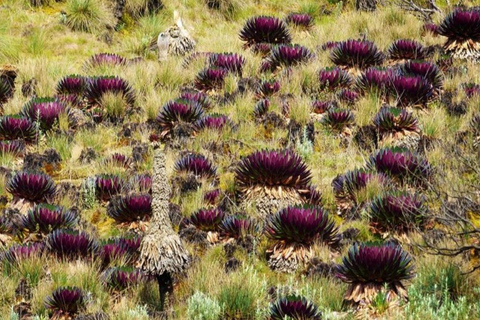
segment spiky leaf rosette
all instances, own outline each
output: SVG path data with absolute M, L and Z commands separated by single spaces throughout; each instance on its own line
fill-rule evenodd
M 4 254 L 0 255 L 0 260 L 4 260 L 13 265 L 16 265 L 22 262 L 22 261 L 36 257 L 40 257 L 43 253 L 45 248 L 45 244 L 41 242 L 35 242 L 30 244 L 18 245 L 14 245 L 9 248 Z
M 53 313 L 54 317 L 69 316 L 73 316 L 77 314 L 82 311 L 85 307 L 85 301 L 84 294 L 80 288 L 76 287 L 60 287 L 53 291 L 52 295 L 47 297 L 44 303 L 46 309 L 48 309 Z
M 375 228 L 378 228 L 382 231 L 394 230 L 404 232 L 410 230 L 416 226 L 421 226 L 425 220 L 426 208 L 425 199 L 426 198 L 417 193 L 396 192 L 392 193 L 386 193 L 375 198 L 369 205 L 369 215 L 371 223 Z
M 88 100 L 90 104 L 95 105 L 101 105 L 102 97 L 107 93 L 112 93 L 118 95 L 122 95 L 125 101 L 129 106 L 133 106 L 136 100 L 136 96 L 134 91 L 127 81 L 119 77 L 111 76 L 100 76 L 98 77 L 94 77 L 89 79 L 87 88 L 85 93 Z
M 422 179 L 426 179 L 430 177 L 432 173 L 432 168 L 428 161 L 420 156 L 402 148 L 385 148 L 380 150 L 375 154 L 371 156 L 367 165 L 368 166 L 374 168 L 378 171 L 398 178 L 402 180 L 409 179 L 420 182 Z
M 384 55 L 376 46 L 373 42 L 362 40 L 353 40 L 351 39 L 346 41 L 341 42 L 331 51 L 330 58 L 331 61 L 338 66 L 353 68 L 363 69 L 382 64 L 384 60 Z
M 263 117 L 268 112 L 270 107 L 270 103 L 269 99 L 260 99 L 256 104 L 254 108 L 253 114 L 256 119 Z
M 115 195 L 119 194 L 122 190 L 124 184 L 120 177 L 116 175 L 110 174 L 103 174 L 95 177 L 95 193 L 98 200 L 104 201 L 108 201 Z
M 148 174 L 141 174 L 133 176 L 130 180 L 128 185 L 130 185 L 132 190 L 135 190 L 141 193 L 147 193 L 151 194 L 152 190 L 152 177 Z
M 258 55 L 262 57 L 265 57 L 269 55 L 274 45 L 267 43 L 257 43 L 251 46 L 251 50 L 253 53 Z
M 429 33 L 434 36 L 438 36 L 439 34 L 439 26 L 433 23 L 425 23 L 422 27 L 422 31 L 424 34 Z
M 63 78 L 57 83 L 56 90 L 57 94 L 73 94 L 82 96 L 87 88 L 88 82 L 88 78 L 84 76 L 78 75 L 70 75 Z
M 128 223 L 133 222 L 139 220 L 143 220 L 150 217 L 152 213 L 152 200 L 150 194 L 129 194 L 127 195 L 112 199 L 109 203 L 107 207 L 107 215 L 114 219 L 118 223 Z
M 480 114 L 475 114 L 470 122 L 470 127 L 474 134 L 480 135 Z
M 387 49 L 387 53 L 390 59 L 395 60 L 401 60 L 405 59 L 412 60 L 422 60 L 426 58 L 427 54 L 424 46 L 420 43 L 414 40 L 406 39 L 400 39 L 393 42 Z
M 45 234 L 60 228 L 69 228 L 74 226 L 77 221 L 77 215 L 73 212 L 61 206 L 42 203 L 37 205 L 27 213 L 24 217 L 23 215 L 21 225 L 24 228 L 31 232 L 39 232 Z
M 440 25 L 438 30 L 439 34 L 447 37 L 447 41 L 444 46 L 447 52 L 453 53 L 454 57 L 465 59 L 470 59 L 477 62 L 480 58 L 480 8 L 475 7 L 473 8 L 457 8 L 446 16 L 444 20 Z
M 208 232 L 209 231 L 219 231 L 219 227 L 225 215 L 221 209 L 215 208 L 217 209 L 201 209 L 193 213 L 190 217 L 191 222 L 194 224 L 197 229 Z
M 317 114 L 323 114 L 334 108 L 335 104 L 335 101 L 326 101 L 315 100 L 312 104 L 312 111 Z
M 25 105 L 22 111 L 22 115 L 29 119 L 33 122 L 39 121 L 41 129 L 45 131 L 50 130 L 58 119 L 60 113 L 64 112 L 66 108 L 64 104 L 54 98 L 34 98 Z
M 336 236 L 337 228 L 334 221 L 324 209 L 319 206 L 304 205 L 306 206 L 290 206 L 279 211 L 275 214 L 267 218 L 265 229 L 265 233 L 267 237 L 274 240 L 292 244 L 298 244 L 309 245 L 318 239 L 328 243 L 333 242 Z
M 243 67 L 246 61 L 243 56 L 235 53 L 222 53 L 216 54 L 216 53 L 209 56 L 208 63 L 211 68 L 220 68 L 228 71 L 232 73 L 240 76 L 242 75 Z
M 337 96 L 338 100 L 344 103 L 349 105 L 353 105 L 357 102 L 360 97 L 359 93 L 358 93 L 355 91 L 347 89 L 342 89 L 338 92 Z
M 310 29 L 313 25 L 313 18 L 309 14 L 295 13 L 290 13 L 285 19 L 286 23 L 290 25 L 292 25 L 305 29 Z
M 228 72 L 226 69 L 220 68 L 206 68 L 199 72 L 196 76 L 194 84 L 196 89 L 202 91 L 206 92 L 207 91 L 218 90 L 222 88 L 224 84 L 226 76 Z
M 294 295 L 290 295 L 279 299 L 270 306 L 270 320 L 282 320 L 286 319 L 299 320 L 322 320 L 322 313 L 320 312 L 315 304 L 303 297 Z
M 434 63 L 426 61 L 407 61 L 405 64 L 401 65 L 401 71 L 403 75 L 410 76 L 420 76 L 424 78 L 430 82 L 437 92 L 443 88 L 444 75 L 438 66 Z
M 336 266 L 336 274 L 339 279 L 351 285 L 346 294 L 346 300 L 358 302 L 364 300 L 369 302 L 385 284 L 395 293 L 401 296 L 406 296 L 406 292 L 401 283 L 402 280 L 406 280 L 412 278 L 414 274 L 413 258 L 398 245 L 390 242 L 385 244 L 377 243 L 356 243 L 349 249 L 347 254 L 343 259 L 341 264 Z
M 340 45 L 341 42 L 337 41 L 326 41 L 321 47 L 321 49 L 325 51 L 334 49 L 335 48 Z
M 364 169 L 355 169 L 350 171 L 349 171 L 343 175 L 338 176 L 332 181 L 332 185 L 335 197 L 339 201 L 353 201 L 356 205 L 357 201 L 357 192 L 366 187 L 368 183 L 375 181 L 381 183 L 383 186 L 387 180 L 383 174 L 378 174 L 374 172 L 368 171 Z
M 280 83 L 272 78 L 272 80 L 262 81 L 260 85 L 257 90 L 257 93 L 259 97 L 261 97 L 266 98 L 271 96 L 280 91 Z
M 235 172 L 237 187 L 246 195 L 259 189 L 269 190 L 273 190 L 277 191 L 279 196 L 282 196 L 282 192 L 287 192 L 294 189 L 304 189 L 310 184 L 311 178 L 311 173 L 307 166 L 299 155 L 289 150 L 275 150 L 271 151 L 265 150 L 257 151 L 242 159 Z
M 27 142 L 33 142 L 36 138 L 36 128 L 34 123 L 28 119 L 24 117 L 18 116 L 4 116 L 0 118 L 0 138 L 6 140 L 10 140 L 23 139 Z
M 319 74 L 320 89 L 323 90 L 327 89 L 328 90 L 333 91 L 340 88 L 346 88 L 350 86 L 353 82 L 353 80 L 349 74 L 345 71 L 337 67 L 329 67 L 320 71 Z
M 382 94 L 386 94 L 387 89 L 396 73 L 393 69 L 388 68 L 372 67 L 363 72 L 360 76 L 356 79 L 355 86 L 358 91 L 362 93 L 373 92 Z
M 80 257 L 92 257 L 97 252 L 98 244 L 95 239 L 85 232 L 80 232 L 67 229 L 58 229 L 50 233 L 46 241 L 47 247 L 49 251 L 55 254 L 62 259 L 76 259 Z
M 247 20 L 239 35 L 241 40 L 245 42 L 245 46 L 249 47 L 253 45 L 262 43 L 275 44 L 285 44 L 291 42 L 291 36 L 286 24 L 276 17 L 262 16 L 256 16 Z
M 19 140 L 11 140 L 9 141 L 0 141 L 0 154 L 10 154 L 16 156 L 21 155 L 24 153 L 25 149 L 25 144 L 23 141 Z
M 392 81 L 392 85 L 390 91 L 391 95 L 395 98 L 399 107 L 405 107 L 409 106 L 420 105 L 424 106 L 431 100 L 434 95 L 434 89 L 432 85 L 428 80 L 421 76 L 405 76 L 399 75 L 394 77 Z
M 220 130 L 221 130 L 226 127 L 230 127 L 230 129 L 233 125 L 233 124 L 229 117 L 225 115 L 215 113 L 215 114 L 208 115 L 200 119 L 195 123 L 195 127 L 199 130 L 207 129 Z
M 25 171 L 21 171 L 16 173 L 8 182 L 5 189 L 14 196 L 34 202 L 44 202 L 51 199 L 56 194 L 56 187 L 53 179 L 49 175 L 41 173 L 33 173 Z
M 216 175 L 216 167 L 204 156 L 200 154 L 187 154 L 176 162 L 174 166 L 176 173 L 189 173 L 194 175 L 198 178 L 214 178 Z
M 184 101 L 182 100 L 191 101 L 199 104 L 206 110 L 207 110 L 211 108 L 211 102 L 207 95 L 206 94 L 202 92 L 192 91 L 188 91 L 181 93 L 181 94 L 177 100 L 178 101 Z
M 385 106 L 380 109 L 380 110 L 375 116 L 373 122 L 374 124 L 380 132 L 388 132 L 392 133 L 409 131 L 410 132 L 419 132 L 418 120 L 413 114 L 404 109 L 400 108 L 396 108 Z
M 277 66 L 290 67 L 307 62 L 313 58 L 312 52 L 307 48 L 303 46 L 297 44 L 293 45 L 289 44 L 282 44 L 274 47 L 271 51 L 269 59 L 271 63 L 273 68 Z
M 132 160 L 131 158 L 123 154 L 119 153 L 114 153 L 108 158 L 104 160 L 105 164 L 118 167 L 128 168 L 131 166 Z
M 13 91 L 11 86 L 9 82 L 2 78 L 0 78 L 0 105 L 1 105 L 8 101 L 12 96 Z
M 237 239 L 245 237 L 247 235 L 252 235 L 256 234 L 259 230 L 258 224 L 255 220 L 250 218 L 246 216 L 238 215 L 233 216 L 227 216 L 224 218 L 219 226 L 220 234 L 224 237 Z
M 139 284 L 146 280 L 147 280 L 147 276 L 140 270 L 132 267 L 114 267 L 106 270 L 102 275 L 102 282 L 108 287 L 113 290 L 122 291 L 128 288 Z
M 102 262 L 102 266 L 107 266 L 114 261 L 118 261 L 125 262 L 125 260 L 129 261 L 128 260 L 129 253 L 125 245 L 121 244 L 116 241 L 112 241 L 110 240 L 103 244 L 99 249 L 99 256 Z
M 171 131 L 177 124 L 182 123 L 194 123 L 202 117 L 203 113 L 203 109 L 199 103 L 193 101 L 187 100 L 173 100 L 164 105 L 162 109 L 159 113 L 156 119 L 165 134 Z
M 342 131 L 349 126 L 353 125 L 355 121 L 354 115 L 351 110 L 345 109 L 340 109 L 332 109 L 328 111 L 324 117 L 321 122 L 335 131 Z
M 466 83 L 462 84 L 463 89 L 465 93 L 468 98 L 471 98 L 475 96 L 479 96 L 480 94 L 480 84 L 477 84 L 472 82 L 470 83 Z
M 203 199 L 206 204 L 213 205 L 217 204 L 220 198 L 221 193 L 220 189 L 215 189 L 205 193 Z
M 99 53 L 92 56 L 85 62 L 84 67 L 86 69 L 92 69 L 101 66 L 121 66 L 127 64 L 128 60 L 121 56 L 116 54 L 110 53 Z

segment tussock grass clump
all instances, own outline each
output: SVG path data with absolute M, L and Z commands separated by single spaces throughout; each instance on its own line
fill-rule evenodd
M 73 31 L 96 32 L 100 31 L 106 28 L 106 26 L 113 26 L 115 23 L 112 10 L 108 4 L 101 0 L 68 0 L 66 6 L 66 12 L 67 14 L 66 23 Z

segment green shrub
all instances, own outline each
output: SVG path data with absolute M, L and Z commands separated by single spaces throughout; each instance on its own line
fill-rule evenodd
M 66 15 L 67 13 L 66 23 L 73 31 L 96 32 L 100 31 L 106 28 L 106 26 L 112 26 L 115 24 L 115 20 L 112 9 L 107 4 L 101 0 L 68 0 L 66 6 Z

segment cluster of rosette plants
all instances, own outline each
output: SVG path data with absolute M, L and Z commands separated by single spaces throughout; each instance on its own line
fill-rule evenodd
M 480 9 L 457 8 L 446 16 L 440 26 L 431 23 L 423 25 L 422 34 L 447 37 L 443 48 L 428 46 L 414 39 L 396 39 L 383 49 L 368 38 L 326 42 L 313 49 L 294 42 L 295 35 L 310 36 L 315 18 L 305 13 L 290 13 L 283 19 L 270 16 L 254 16 L 245 21 L 238 35 L 245 52 L 196 52 L 182 61 L 184 70 L 202 65 L 193 78 L 165 101 L 159 102 L 156 117 L 130 128 L 125 120 L 139 110 L 138 92 L 126 79 L 116 76 L 68 75 L 60 79 L 52 97 L 32 97 L 14 114 L 0 116 L 0 155 L 8 154 L 26 167 L 5 174 L 5 199 L 0 218 L 0 235 L 7 235 L 9 242 L 0 254 L 0 267 L 7 273 L 35 259 L 70 265 L 85 263 L 95 267 L 98 280 L 115 300 L 133 288 L 150 283 L 151 277 L 138 267 L 142 239 L 153 223 L 152 177 L 148 160 L 152 150 L 163 144 L 167 154 L 170 178 L 164 177 L 172 186 L 169 218 L 192 254 L 200 257 L 209 248 L 222 246 L 227 253 L 229 246 L 244 248 L 253 262 L 260 261 L 273 271 L 295 274 L 309 269 L 321 252 L 330 257 L 331 280 L 346 283 L 345 301 L 357 307 L 371 304 L 379 293 L 384 293 L 388 302 L 407 301 L 407 283 L 415 274 L 413 256 L 397 241 L 406 235 L 430 228 L 428 189 L 435 179 L 436 170 L 421 147 L 425 137 L 420 114 L 429 112 L 440 99 L 454 70 L 443 61 L 435 60 L 441 54 L 476 62 L 480 59 Z M 107 170 L 83 178 L 77 191 L 78 208 L 61 206 L 66 185 L 42 167 L 26 168 L 27 158 L 47 135 L 67 135 L 70 143 L 78 130 L 96 127 L 120 129 L 122 148 L 137 145 L 136 139 L 148 141 L 144 150 L 130 157 L 122 151 L 109 154 L 99 163 Z M 339 148 L 353 148 L 352 138 L 360 131 L 356 126 L 361 101 L 374 100 L 379 107 L 371 112 L 367 127 L 373 128 L 372 144 L 363 166 L 344 171 L 331 181 L 331 190 L 322 190 L 313 183 L 325 180 L 308 155 L 318 151 L 312 142 L 322 134 L 340 138 Z M 42 303 L 51 317 L 68 319 L 84 313 L 92 299 L 86 289 L 74 286 L 57 286 Z M 322 319 L 322 311 L 313 302 L 298 294 L 285 294 L 270 300 L 268 319 Z M 293 134 L 296 123 L 291 115 L 299 103 L 287 92 L 298 70 L 305 71 L 305 67 L 315 69 L 313 81 L 302 81 L 302 96 L 310 108 L 307 122 L 312 125 L 311 135 Z M 111 52 L 91 56 L 82 66 L 87 75 L 93 70 L 111 71 L 142 63 L 142 59 L 128 59 Z M 342 223 L 357 219 L 368 225 L 368 238 L 379 240 L 369 242 L 349 239 Z M 236 140 L 246 121 L 265 129 L 257 138 L 264 141 L 250 143 Z M 239 97 L 252 98 L 248 116 L 234 117 L 227 108 Z M 14 87 L 0 77 L 0 107 L 12 98 Z M 480 84 L 462 83 L 461 93 L 473 100 L 480 95 Z M 480 141 L 480 115 L 474 114 L 469 129 Z M 258 56 L 252 78 L 249 59 L 252 54 Z M 318 56 L 328 55 L 329 65 L 318 66 Z M 98 235 L 106 226 L 112 229 L 107 238 Z M 271 135 L 282 131 L 279 144 Z M 89 207 L 86 203 L 91 195 L 95 204 Z M 69 132 L 64 131 L 62 121 L 67 121 Z M 231 132 L 234 137 L 218 142 Z M 231 83 L 236 90 L 226 92 Z M 145 164 L 140 171 L 138 161 Z

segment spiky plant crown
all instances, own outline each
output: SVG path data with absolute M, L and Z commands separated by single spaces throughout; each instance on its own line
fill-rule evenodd
M 129 194 L 125 196 L 121 196 L 117 198 L 112 198 L 107 207 L 107 215 L 114 219 L 118 223 L 126 223 L 133 222 L 139 220 L 143 220 L 150 217 L 152 213 L 152 200 L 150 194 L 137 194 Z
M 270 100 L 268 99 L 260 99 L 256 104 L 253 112 L 254 118 L 260 118 L 264 116 L 269 111 L 270 105 Z
M 60 206 L 42 203 L 37 205 L 27 213 L 24 217 L 23 215 L 21 225 L 24 228 L 31 232 L 39 232 L 45 234 L 60 228 L 71 228 L 77 223 L 77 216 L 74 212 Z
M 45 202 L 53 197 L 56 192 L 56 187 L 53 179 L 49 175 L 41 173 L 35 173 L 24 171 L 16 173 L 8 182 L 5 189 L 14 196 L 34 202 Z
M 0 255 L 0 260 L 4 260 L 13 265 L 16 265 L 20 263 L 25 260 L 30 259 L 34 257 L 40 257 L 43 253 L 46 245 L 42 242 L 34 242 L 34 243 L 19 245 L 14 245 L 10 247 L 7 251 Z
M 247 193 L 257 188 L 282 188 L 303 189 L 310 184 L 311 178 L 311 173 L 307 166 L 300 156 L 289 150 L 275 150 L 271 151 L 265 150 L 257 151 L 242 159 L 235 171 L 236 183 L 240 190 Z
M 52 128 L 55 123 L 58 119 L 60 113 L 64 112 L 66 108 L 65 105 L 58 100 L 54 98 L 34 98 L 27 103 L 24 107 L 22 111 L 22 115 L 29 119 L 33 122 L 39 121 L 42 130 L 46 131 Z
M 99 54 L 95 54 L 88 59 L 84 64 L 84 68 L 95 68 L 101 66 L 121 66 L 127 64 L 128 60 L 121 56 L 116 54 L 110 53 L 97 53 Z
M 246 61 L 243 56 L 236 53 L 218 53 L 220 54 L 215 53 L 210 55 L 208 59 L 208 63 L 211 68 L 220 68 L 228 71 L 232 73 L 240 76 L 242 75 L 243 67 Z
M 88 85 L 88 78 L 84 76 L 73 74 L 75 75 L 69 75 L 64 77 L 57 83 L 56 90 L 57 94 L 71 94 L 78 95 L 82 96 L 84 93 Z
M 13 90 L 9 82 L 2 78 L 0 78 L 0 105 L 7 102 L 12 96 L 13 92 Z
M 229 117 L 225 115 L 214 113 L 215 114 L 208 115 L 198 120 L 195 124 L 195 126 L 198 130 L 207 129 L 221 130 L 224 128 L 232 127 L 233 123 Z
M 422 44 L 417 41 L 408 39 L 400 39 L 393 42 L 387 49 L 387 53 L 390 59 L 395 60 L 401 60 L 405 59 L 412 60 L 422 60 L 426 58 L 427 54 L 425 48 Z
M 359 93 L 355 91 L 348 89 L 341 89 L 337 94 L 337 96 L 338 100 L 344 103 L 349 105 L 353 105 L 357 102 L 360 97 Z
M 98 251 L 98 244 L 95 239 L 88 234 L 84 232 L 75 231 L 67 229 L 58 229 L 50 233 L 46 240 L 47 247 L 49 251 L 55 254 L 62 259 L 76 259 L 80 257 L 84 257 L 86 258 L 91 257 Z
M 325 210 L 319 206 L 303 205 L 305 206 L 290 206 L 279 211 L 273 215 L 268 217 L 265 226 L 265 234 L 271 239 L 287 243 L 308 245 L 312 244 L 316 239 L 321 240 L 327 243 L 332 243 L 336 237 L 337 229 L 333 220 Z
M 219 201 L 221 193 L 221 190 L 219 189 L 215 189 L 205 193 L 203 199 L 206 204 L 215 205 Z
M 273 46 L 272 44 L 266 43 L 256 43 L 251 46 L 251 49 L 253 53 L 262 56 L 260 57 L 265 57 L 269 55 Z
M 207 110 L 211 108 L 211 102 L 207 95 L 205 93 L 197 91 L 185 91 L 187 92 L 182 92 L 177 101 L 181 101 L 185 100 L 190 101 L 197 103 L 201 105 L 203 109 Z
M 342 109 L 337 108 L 328 110 L 325 116 L 321 122 L 335 131 L 342 131 L 347 127 L 353 125 L 355 121 L 355 118 L 353 112 L 347 109 Z
M 334 101 L 326 101 L 315 100 L 312 104 L 312 111 L 317 114 L 322 114 L 327 112 L 331 109 L 335 107 L 336 102 Z
M 119 176 L 112 174 L 102 174 L 95 177 L 95 193 L 98 200 L 104 201 L 108 201 L 114 196 L 121 192 L 124 184 L 123 180 Z
M 6 140 L 10 140 L 23 139 L 27 142 L 31 142 L 35 140 L 37 135 L 36 131 L 36 127 L 34 123 L 27 118 L 15 115 L 17 116 L 6 116 L 0 117 L 0 137 Z
M 152 178 L 150 174 L 141 174 L 133 176 L 130 180 L 128 185 L 130 185 L 132 190 L 136 190 L 141 193 L 147 193 L 151 194 L 152 190 L 152 182 L 153 184 Z
M 200 154 L 196 154 L 188 154 L 184 156 L 175 163 L 174 168 L 177 173 L 189 173 L 194 175 L 199 178 L 214 178 L 216 175 L 216 167 L 204 156 Z
M 53 291 L 52 295 L 47 297 L 44 302 L 45 308 L 50 310 L 54 316 L 73 316 L 77 314 L 82 311 L 85 307 L 85 299 L 84 294 L 80 288 L 76 287 L 60 287 Z
M 475 7 L 473 8 L 457 8 L 446 16 L 444 20 L 440 25 L 438 31 L 439 34 L 447 37 L 447 41 L 444 46 L 447 52 L 452 52 L 461 58 L 473 58 L 474 61 L 480 59 L 480 8 Z
M 219 226 L 220 234 L 225 237 L 230 238 L 238 239 L 246 236 L 247 235 L 252 235 L 256 234 L 259 230 L 258 224 L 255 220 L 243 215 L 237 215 L 233 216 L 227 216 L 224 218 Z
M 414 269 L 413 260 L 409 253 L 403 250 L 401 246 L 393 243 L 356 243 L 349 249 L 347 254 L 343 259 L 341 264 L 336 266 L 336 274 L 338 278 L 347 283 L 371 283 L 381 285 L 395 283 L 412 278 Z
M 16 156 L 21 155 L 24 153 L 25 149 L 25 144 L 23 141 L 19 140 L 8 140 L 6 141 L 0 141 L 0 154 L 11 154 Z
M 396 99 L 398 106 L 403 107 L 411 106 L 416 105 L 420 105 L 425 106 L 432 98 L 434 93 L 434 89 L 432 85 L 428 80 L 423 77 L 419 76 L 408 76 L 398 75 L 393 78 L 391 87 L 390 92 L 392 96 Z
M 394 148 L 385 148 L 380 150 L 375 154 L 371 156 L 367 165 L 369 167 L 374 168 L 378 171 L 383 173 L 401 178 L 411 177 L 413 178 L 424 179 L 429 177 L 432 173 L 432 168 L 428 161 L 420 156 L 411 152 L 406 149 L 396 147 Z
M 345 71 L 337 67 L 329 67 L 320 71 L 319 74 L 320 89 L 324 90 L 327 89 L 331 91 L 341 88 L 346 88 L 350 86 L 353 82 L 352 77 Z
M 142 236 L 138 235 L 131 235 L 129 236 L 117 238 L 115 240 L 118 244 L 123 246 L 127 248 L 128 252 L 132 254 L 137 254 L 139 251 L 142 239 Z
M 442 72 L 438 66 L 434 63 L 426 61 L 414 61 L 411 60 L 401 65 L 401 71 L 403 75 L 410 76 L 420 76 L 424 78 L 431 83 L 433 87 L 437 90 L 441 90 L 443 87 L 444 76 Z
M 406 131 L 417 132 L 419 129 L 418 124 L 418 120 L 413 114 L 404 109 L 400 108 L 396 108 L 385 106 L 380 109 L 380 110 L 375 116 L 373 122 L 376 127 L 382 132 L 397 132 Z
M 373 181 L 377 181 L 383 184 L 385 184 L 387 180 L 383 174 L 379 174 L 368 170 L 362 169 L 356 169 L 349 171 L 342 175 L 338 176 L 333 180 L 332 185 L 335 197 L 338 199 L 342 199 L 349 198 L 357 202 L 356 193 L 360 190 L 366 187 L 369 182 Z
M 439 34 L 439 26 L 433 23 L 425 23 L 422 27 L 422 31 L 425 33 L 429 33 L 433 35 L 434 36 L 438 36 Z
M 312 52 L 307 48 L 303 46 L 297 44 L 293 45 L 289 44 L 282 44 L 277 46 L 273 47 L 270 54 L 269 59 L 273 69 L 277 66 L 291 67 L 300 64 L 305 63 L 311 60 L 313 56 Z
M 263 98 L 269 97 L 275 94 L 275 93 L 279 92 L 280 88 L 280 83 L 274 79 L 270 80 L 262 81 L 260 85 L 257 90 L 257 94 L 261 97 L 265 97 Z
M 219 231 L 219 227 L 225 215 L 223 211 L 218 208 L 213 209 L 201 209 L 193 213 L 190 217 L 191 222 L 194 224 L 197 229 L 204 231 Z
M 331 51 L 330 58 L 331 61 L 338 66 L 353 68 L 363 69 L 382 64 L 384 60 L 384 55 L 376 46 L 373 42 L 362 40 L 353 40 L 351 39 L 346 41 L 341 42 Z
M 222 68 L 206 68 L 199 72 L 195 78 L 194 85 L 197 90 L 203 91 L 207 91 L 218 90 L 222 88 L 224 84 L 228 71 Z
M 262 61 L 260 66 L 260 70 L 258 70 L 262 73 L 272 72 L 272 73 L 280 66 L 275 64 L 274 64 L 270 58 L 271 57 L 268 57 Z
M 136 95 L 133 89 L 126 80 L 119 77 L 113 76 L 101 76 L 95 77 L 89 79 L 87 87 L 85 94 L 90 104 L 95 105 L 101 105 L 102 97 L 107 93 L 112 93 L 118 95 L 122 95 L 126 102 L 129 106 L 133 106 L 136 99 Z
M 425 197 L 417 193 L 397 192 L 383 194 L 377 197 L 369 204 L 369 217 L 374 226 L 384 230 L 389 230 L 406 231 L 411 229 L 416 226 L 420 226 L 425 219 L 425 215 L 427 210 L 425 202 Z
M 203 109 L 199 103 L 189 100 L 185 100 L 176 100 L 170 101 L 164 105 L 162 109 L 159 113 L 156 119 L 164 131 L 168 132 L 172 130 L 174 126 L 178 124 L 183 122 L 188 123 L 194 123 L 200 119 L 203 115 Z
M 477 84 L 472 82 L 470 83 L 466 83 L 462 84 L 462 87 L 465 93 L 468 98 L 471 98 L 475 96 L 479 96 L 480 94 L 480 84 Z
M 109 288 L 117 291 L 121 291 L 133 286 L 140 284 L 148 278 L 141 270 L 130 267 L 113 267 L 106 270 L 102 275 L 103 283 Z
M 109 158 L 105 159 L 105 164 L 110 165 L 118 167 L 129 168 L 132 162 L 131 158 L 123 154 L 119 153 L 113 153 Z
M 279 44 L 291 43 L 291 36 L 286 24 L 276 17 L 262 16 L 256 16 L 247 20 L 239 35 L 241 40 L 244 41 L 247 47 L 260 43 Z
M 280 320 L 289 319 L 302 320 L 306 319 L 311 320 L 322 320 L 322 313 L 320 312 L 315 304 L 303 297 L 295 295 L 290 295 L 279 299 L 275 302 L 271 304 L 270 309 L 270 320 Z
M 470 122 L 470 127 L 475 134 L 480 134 L 480 113 L 479 115 L 478 113 L 473 116 L 471 121 Z
M 337 41 L 326 41 L 321 47 L 321 49 L 325 51 L 334 49 L 335 48 L 339 46 L 341 42 Z
M 356 80 L 355 85 L 356 89 L 360 92 L 364 93 L 369 92 L 373 92 L 385 94 L 393 78 L 396 74 L 394 70 L 390 68 L 372 67 L 363 72 Z
M 307 29 L 311 28 L 313 25 L 313 17 L 308 14 L 296 13 L 289 13 L 285 19 L 285 20 L 287 24 L 302 28 Z
M 128 260 L 129 253 L 127 248 L 124 244 L 120 244 L 119 242 L 114 240 L 112 241 L 110 240 L 103 244 L 99 248 L 99 257 L 101 260 L 103 266 L 109 266 L 112 262 L 117 261 L 121 261 Z

